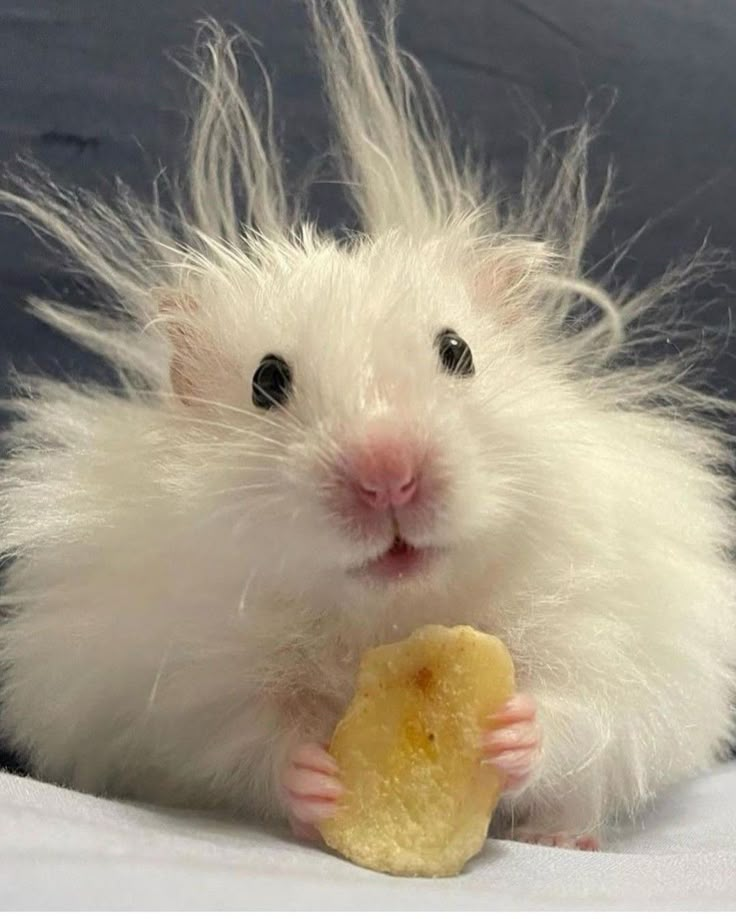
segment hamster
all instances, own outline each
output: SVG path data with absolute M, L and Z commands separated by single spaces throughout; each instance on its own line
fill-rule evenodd
M 519 694 L 479 739 L 480 754 L 502 772 L 506 788 L 494 833 L 535 842 L 595 848 L 613 821 L 634 815 L 664 787 L 715 764 L 731 741 L 736 634 L 731 457 L 723 420 L 733 407 L 700 393 L 686 372 L 702 355 L 695 344 L 674 361 L 635 361 L 637 342 L 687 334 L 671 308 L 681 279 L 675 271 L 651 289 L 631 295 L 594 283 L 586 273 L 584 252 L 604 204 L 586 194 L 587 128 L 572 135 L 564 153 L 533 156 L 515 203 L 468 162 L 454 159 L 438 102 L 419 66 L 398 49 L 388 5 L 380 44 L 372 38 L 353 0 L 308 3 L 335 125 L 340 175 L 362 231 L 335 237 L 315 228 L 285 189 L 270 114 L 260 123 L 239 88 L 234 40 L 212 23 L 201 33 L 197 79 L 201 94 L 184 187 L 170 213 L 125 194 L 113 205 L 33 175 L 2 191 L 2 203 L 59 246 L 107 292 L 106 310 L 32 301 L 32 312 L 110 362 L 118 386 L 19 378 L 0 489 L 0 554 L 10 561 L 2 590 L 0 732 L 40 778 L 86 791 L 289 822 L 307 837 L 341 799 L 340 777 L 324 746 L 352 695 L 358 663 L 365 648 L 404 637 L 423 623 L 467 624 L 501 637 L 514 657 Z

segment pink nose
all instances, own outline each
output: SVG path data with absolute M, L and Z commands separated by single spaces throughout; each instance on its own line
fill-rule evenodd
M 418 488 L 419 463 L 416 449 L 398 439 L 374 438 L 351 451 L 345 467 L 346 475 L 361 503 L 371 508 L 382 509 L 407 505 L 414 499 Z

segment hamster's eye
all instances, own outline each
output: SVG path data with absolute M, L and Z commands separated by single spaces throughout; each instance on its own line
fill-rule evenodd
M 451 329 L 446 329 L 437 335 L 435 342 L 443 368 L 447 372 L 454 375 L 467 376 L 472 376 L 475 371 L 471 349 L 465 341 Z
M 253 376 L 252 383 L 252 402 L 258 408 L 267 410 L 287 402 L 291 390 L 292 376 L 291 368 L 285 360 L 279 356 L 272 354 L 267 354 L 260 362 Z

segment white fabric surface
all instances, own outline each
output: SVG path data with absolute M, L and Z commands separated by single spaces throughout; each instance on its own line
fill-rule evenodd
M 459 878 L 439 880 L 395 879 L 359 869 L 316 847 L 308 847 L 269 831 L 203 816 L 93 798 L 26 779 L 0 773 L 0 909 L 395 909 L 418 910 L 459 909 L 686 909 L 736 908 L 736 762 L 668 793 L 638 827 L 622 830 L 604 853 L 566 851 L 492 840 Z

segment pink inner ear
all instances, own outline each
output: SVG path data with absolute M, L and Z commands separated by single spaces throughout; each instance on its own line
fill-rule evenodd
M 489 251 L 476 268 L 471 283 L 471 294 L 478 307 L 496 310 L 500 319 L 511 322 L 521 317 L 537 289 L 544 272 L 549 269 L 550 255 L 542 244 L 525 240 L 517 245 L 499 246 L 497 251 Z
M 187 293 L 170 291 L 160 300 L 159 313 L 166 318 L 166 327 L 173 350 L 170 367 L 170 377 L 173 390 L 186 405 L 193 405 L 197 398 L 202 396 L 203 382 L 217 364 L 215 344 L 207 334 L 190 323 L 188 319 L 199 311 L 199 303 Z M 182 322 L 177 322 L 177 317 L 182 317 Z
M 173 390 L 185 405 L 192 405 L 199 395 L 197 385 L 197 375 L 193 359 L 193 347 L 188 344 L 175 344 L 170 367 L 170 378 Z
M 172 348 L 170 371 L 171 384 L 175 393 L 184 404 L 204 410 L 208 401 L 226 402 L 237 398 L 241 390 L 242 369 L 237 361 L 222 347 L 200 319 L 200 304 L 195 298 L 185 292 L 167 291 L 160 301 L 159 313 L 165 320 L 165 326 Z
M 513 266 L 501 264 L 495 260 L 487 260 L 474 276 L 472 286 L 474 299 L 479 305 L 492 307 L 502 300 L 504 292 L 515 285 L 515 270 Z
M 199 305 L 195 298 L 189 294 L 182 291 L 168 290 L 161 297 L 159 304 L 159 313 L 165 315 L 193 315 L 197 313 L 199 309 Z

